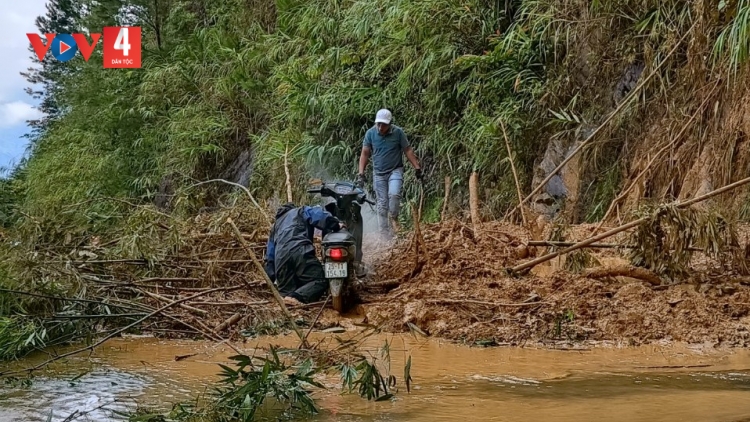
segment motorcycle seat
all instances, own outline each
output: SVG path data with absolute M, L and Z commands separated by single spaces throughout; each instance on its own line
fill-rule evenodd
M 355 239 L 352 234 L 345 230 L 340 231 L 327 234 L 322 240 L 322 246 L 337 245 L 345 245 L 347 246 L 355 244 Z

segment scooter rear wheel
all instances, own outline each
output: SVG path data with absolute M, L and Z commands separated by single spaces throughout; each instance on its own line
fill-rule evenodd
M 332 304 L 334 309 L 338 312 L 343 312 L 344 304 L 344 299 L 343 295 L 339 295 L 337 296 L 333 296 L 332 299 Z

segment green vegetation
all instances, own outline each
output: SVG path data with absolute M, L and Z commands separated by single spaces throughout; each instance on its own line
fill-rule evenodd
M 551 140 L 564 149 L 587 137 L 648 74 L 656 73 L 580 157 L 579 203 L 567 213 L 571 222 L 598 220 L 627 180 L 639 154 L 672 139 L 714 85 L 737 79 L 749 54 L 750 2 L 743 0 L 701 4 L 681 1 L 443 0 L 280 0 L 276 2 L 225 0 L 54 0 L 38 23 L 40 32 L 77 32 L 112 25 L 142 25 L 143 63 L 142 69 L 102 69 L 101 48 L 86 62 L 80 57 L 61 64 L 50 57 L 26 75 L 34 95 L 41 99 L 45 118 L 32 124 L 30 155 L 0 183 L 0 257 L 0 287 L 24 286 L 21 290 L 84 297 L 87 293 L 73 273 L 49 269 L 48 260 L 67 260 L 67 255 L 96 239 L 116 244 L 117 257 L 154 261 L 181 243 L 176 230 L 200 211 L 237 203 L 239 194 L 226 183 L 198 183 L 219 178 L 244 185 L 265 206 L 284 196 L 285 156 L 298 202 L 306 199 L 305 182 L 312 177 L 353 179 L 362 138 L 377 108 L 389 107 L 412 141 L 427 173 L 424 219 L 439 219 L 445 177 L 451 177 L 450 211 L 462 211 L 468 202 L 467 181 L 471 171 L 479 171 L 484 216 L 501 216 L 518 200 L 500 123 L 506 127 L 522 190 L 528 192 Z M 678 196 L 684 178 L 697 158 L 683 152 L 672 161 L 659 160 L 640 195 L 657 199 Z M 21 345 L 30 300 L 8 292 L 1 294 L 2 316 L 11 319 L 9 341 Z M 682 134 L 686 151 L 700 145 L 701 139 L 737 139 L 736 129 L 709 124 L 701 116 Z M 69 301 L 38 298 L 33 306 L 47 316 L 69 305 Z M 410 170 L 406 172 L 405 197 L 411 202 L 421 194 Z M 716 177 L 725 182 L 742 170 L 721 165 Z
M 185 0 L 174 1 L 108 0 L 89 5 L 79 0 L 52 1 L 57 13 L 47 18 L 42 28 L 91 28 L 126 23 L 144 26 L 142 70 L 104 70 L 99 51 L 86 63 L 81 58 L 62 64 L 46 59 L 41 73 L 29 75 L 30 81 L 42 80 L 41 95 L 53 105 L 47 119 L 34 127 L 32 155 L 13 174 L 16 196 L 0 198 L 0 218 L 9 225 L 11 204 L 33 219 L 44 240 L 52 241 L 68 234 L 100 233 L 120 224 L 129 209 L 103 198 L 120 198 L 142 203 L 175 194 L 201 180 L 224 177 L 247 185 L 256 197 L 269 199 L 283 190 L 282 156 L 287 155 L 296 187 L 310 177 L 353 177 L 361 139 L 376 109 L 388 106 L 408 133 L 427 169 L 429 208 L 437 210 L 445 175 L 453 178 L 456 189 L 452 198 L 459 205 L 465 200 L 465 182 L 472 169 L 480 172 L 489 214 L 502 213 L 517 200 L 499 123 L 506 124 L 523 186 L 528 190 L 535 160 L 539 159 L 550 138 L 576 139 L 611 109 L 603 97 L 629 63 L 644 63 L 647 73 L 695 22 L 696 11 L 686 2 L 563 2 L 552 0 L 518 0 L 506 3 L 450 0 L 385 2 L 335 0 L 260 2 Z M 625 135 L 643 111 L 635 107 L 614 124 L 611 141 L 597 144 L 587 160 L 603 170 L 583 181 L 587 206 L 578 219 L 595 220 L 619 184 L 621 170 L 613 167 L 623 150 L 617 138 Z M 747 2 L 721 2 L 714 28 L 714 62 L 725 61 L 735 69 L 746 59 Z M 190 214 L 205 206 L 214 207 L 226 186 L 203 186 L 191 190 L 184 201 L 170 201 L 175 211 Z M 663 69 L 663 78 L 675 77 L 683 65 L 679 56 Z M 406 183 L 406 196 L 412 198 L 418 194 L 415 184 Z M 653 101 L 664 101 L 663 93 L 654 86 Z M 597 42 L 586 42 L 587 35 L 598 31 Z
M 190 403 L 177 403 L 166 413 L 143 409 L 130 414 L 123 414 L 132 422 L 156 422 L 168 420 L 190 422 L 248 422 L 270 417 L 291 419 L 295 416 L 309 415 L 318 413 L 312 394 L 315 390 L 327 388 L 318 380 L 328 372 L 338 372 L 342 381 L 342 394 L 350 394 L 356 389 L 358 395 L 365 400 L 388 401 L 399 391 L 397 377 L 391 374 L 391 344 L 387 342 L 375 350 L 368 350 L 364 341 L 380 331 L 375 327 L 366 327 L 350 338 L 335 337 L 335 341 L 319 343 L 311 350 L 286 349 L 271 346 L 267 354 L 260 356 L 235 355 L 229 358 L 234 362 L 234 368 L 220 364 L 220 378 L 213 392 Z M 411 355 L 405 362 L 403 383 L 409 393 L 411 386 Z

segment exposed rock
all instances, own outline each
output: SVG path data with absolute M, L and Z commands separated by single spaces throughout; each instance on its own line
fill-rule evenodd
M 174 194 L 175 190 L 174 186 L 176 175 L 170 175 L 164 176 L 160 182 L 159 187 L 154 199 L 154 205 L 158 208 L 164 210 L 169 210 L 171 207 L 171 200 Z
M 536 212 L 551 218 L 560 211 L 566 201 L 574 203 L 578 196 L 579 170 L 579 157 L 576 156 L 548 181 L 545 187 L 531 199 L 531 208 Z M 572 142 L 559 139 L 553 139 L 549 143 L 543 159 L 536 168 L 532 186 L 538 186 L 576 147 L 578 142 Z
M 246 187 L 248 187 L 250 178 L 252 174 L 254 166 L 254 161 L 252 151 L 252 147 L 248 147 L 247 149 L 242 150 L 238 156 L 226 167 L 219 177 L 220 178 L 234 182 Z
M 629 93 L 636 87 L 645 67 L 644 63 L 632 63 L 627 66 L 623 75 L 619 82 L 617 84 L 613 95 L 613 99 L 616 106 L 620 104 L 622 100 L 626 98 Z

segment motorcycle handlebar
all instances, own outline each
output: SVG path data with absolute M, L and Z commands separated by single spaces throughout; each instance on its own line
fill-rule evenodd
M 313 194 L 319 194 L 336 198 L 338 198 L 342 195 L 334 191 L 329 188 L 322 186 L 316 186 L 318 187 L 310 188 L 306 192 Z M 360 200 L 357 201 L 361 203 L 365 202 L 371 205 L 375 206 L 376 202 L 367 198 L 366 194 L 362 194 Z

